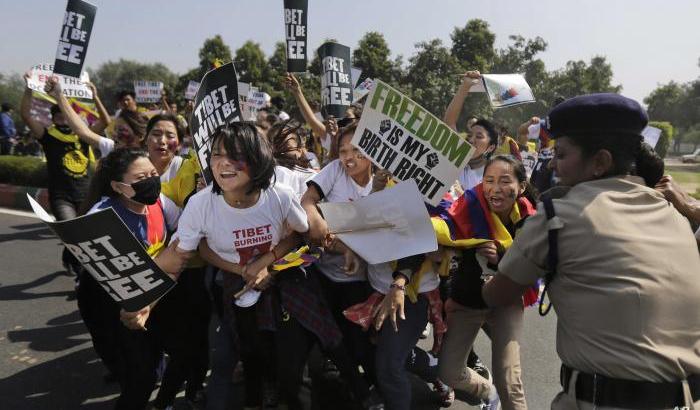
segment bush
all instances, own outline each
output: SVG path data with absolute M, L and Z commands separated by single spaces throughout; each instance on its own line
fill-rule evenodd
M 0 183 L 12 184 L 12 185 L 36 187 L 47 187 L 48 175 L 45 162 L 43 158 L 24 156 L 13 156 L 8 155 L 4 156 L 0 156 Z
M 662 158 L 665 158 L 672 139 L 674 130 L 672 125 L 668 122 L 664 122 L 650 121 L 648 125 L 659 129 L 662 131 L 661 135 L 654 149 L 657 154 Z

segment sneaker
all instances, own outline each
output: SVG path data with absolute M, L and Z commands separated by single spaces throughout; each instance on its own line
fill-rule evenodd
M 277 387 L 274 383 L 268 382 L 264 382 L 262 391 L 263 403 L 262 409 L 276 409 L 279 404 L 279 393 Z
M 500 400 L 495 386 L 492 383 L 488 398 L 483 400 L 480 406 L 480 410 L 496 410 L 500 409 Z
M 441 407 L 450 407 L 453 403 L 455 399 L 455 394 L 454 390 L 444 383 L 437 379 L 433 386 L 433 390 L 436 394 L 438 398 Z
M 420 339 L 427 339 L 430 334 L 431 328 L 431 323 L 427 323 L 427 324 L 420 336 Z
M 492 383 L 493 379 L 491 374 L 489 370 L 478 357 L 475 362 L 473 367 L 471 367 L 474 371 L 485 379 L 490 383 Z

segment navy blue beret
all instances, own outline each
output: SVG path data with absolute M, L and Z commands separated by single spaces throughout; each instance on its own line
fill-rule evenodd
M 619 135 L 641 135 L 641 131 L 646 127 L 648 120 L 647 112 L 636 101 L 614 93 L 599 93 L 579 96 L 567 99 L 552 109 L 548 116 L 547 127 L 553 137 L 602 134 Z

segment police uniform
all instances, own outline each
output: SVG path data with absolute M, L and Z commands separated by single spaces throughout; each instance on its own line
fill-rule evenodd
M 548 296 L 557 312 L 557 350 L 562 362 L 561 382 L 563 390 L 552 403 L 552 409 L 649 409 L 700 408 L 700 255 L 689 224 L 660 193 L 645 186 L 639 177 L 610 177 L 581 183 L 569 188 L 557 188 L 548 194 L 550 199 L 539 205 L 537 214 L 529 218 L 511 247 L 499 264 L 499 273 L 522 285 L 531 285 L 541 278 L 548 278 Z M 550 128 L 560 135 L 568 135 L 569 130 L 596 132 L 606 131 L 639 133 L 646 123 L 646 115 L 637 103 L 620 96 L 607 94 L 576 97 L 557 106 L 550 114 Z

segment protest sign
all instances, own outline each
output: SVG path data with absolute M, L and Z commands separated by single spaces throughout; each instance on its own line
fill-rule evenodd
M 340 44 L 331 42 L 327 42 L 318 49 L 318 55 L 322 65 L 321 74 L 321 88 L 322 112 L 325 117 L 332 116 L 339 118 L 345 117 L 345 111 L 352 102 L 352 86 L 350 70 L 350 48 Z
M 241 111 L 241 119 L 245 121 L 255 121 L 257 118 L 257 109 L 253 108 L 248 103 L 248 95 L 250 94 L 251 90 L 255 90 L 255 88 L 250 86 L 248 83 L 238 82 L 238 92 L 239 104 Z
M 193 135 L 193 141 L 205 182 L 209 184 L 213 179 L 209 163 L 211 147 L 211 136 L 217 128 L 231 122 L 240 120 L 241 111 L 239 106 L 237 74 L 234 65 L 230 62 L 210 71 L 204 76 L 195 98 L 193 111 L 189 122 Z
M 662 133 L 662 130 L 658 128 L 650 126 L 646 126 L 642 132 L 644 142 L 651 146 L 652 149 L 656 149 L 655 148 Z
M 156 103 L 160 101 L 162 96 L 164 85 L 162 82 L 154 81 L 134 81 L 134 90 L 136 97 L 136 101 L 140 103 Z
M 338 203 L 323 202 L 318 204 L 331 232 L 337 232 L 337 236 L 360 257 L 371 264 L 383 263 L 414 255 L 435 251 L 437 247 L 436 236 L 421 194 L 415 181 L 407 180 L 394 186 L 372 194 L 357 201 Z
M 132 312 L 137 311 L 159 299 L 175 285 L 174 281 L 158 267 L 142 246 L 112 208 L 108 208 L 91 214 L 64 221 L 55 221 L 31 196 L 26 195 L 36 215 L 46 223 L 82 265 L 100 285 L 124 310 Z
M 521 153 L 522 163 L 526 171 L 527 177 L 530 178 L 534 169 L 535 165 L 537 162 L 538 155 L 536 151 L 523 151 Z
M 368 94 L 374 86 L 374 79 L 368 78 L 361 83 L 353 90 L 353 100 L 358 101 Z
M 90 81 L 88 72 L 85 71 L 80 74 L 79 78 L 73 77 L 67 77 L 63 75 L 57 75 L 61 84 L 62 94 L 68 98 L 76 98 L 93 99 L 92 90 L 86 85 Z M 44 88 L 47 81 L 54 73 L 54 68 L 53 64 L 39 64 L 32 67 L 29 72 L 31 77 L 27 80 L 27 87 L 39 93 L 45 94 Z
M 352 68 L 351 66 L 351 73 L 352 85 L 354 89 L 358 86 L 359 80 L 363 71 L 359 68 L 353 66 Z
M 195 81 L 190 80 L 186 89 L 185 94 L 185 99 L 188 100 L 192 100 L 194 99 L 198 89 L 199 89 L 200 83 Z
M 54 65 L 54 73 L 64 75 L 70 77 L 80 78 L 96 13 L 96 6 L 81 0 L 68 0 L 59 38 Z
M 400 181 L 414 179 L 426 202 L 432 205 L 437 205 L 445 193 L 458 177 L 473 153 L 473 147 L 442 121 L 407 97 L 380 80 L 377 80 L 365 103 L 363 113 L 351 143 L 356 146 L 376 165 L 392 173 L 394 179 Z
M 267 102 L 270 101 L 270 97 L 267 93 L 255 90 L 250 90 L 247 97 L 247 102 L 249 106 L 257 110 L 267 106 Z
M 500 108 L 522 104 L 526 103 L 535 102 L 534 96 L 523 75 L 517 74 L 482 74 L 483 83 L 489 98 L 489 100 L 493 108 Z
M 287 66 L 287 71 L 291 73 L 298 72 L 305 72 L 307 68 L 308 8 L 308 0 L 284 0 L 284 17 L 285 27 Z

